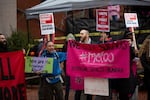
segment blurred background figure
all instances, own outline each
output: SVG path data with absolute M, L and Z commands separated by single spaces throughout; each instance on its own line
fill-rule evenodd
M 98 44 L 102 44 L 110 42 L 112 42 L 112 39 L 109 32 L 103 32 L 100 34 L 100 38 L 98 42 L 96 43 Z M 109 89 L 109 96 L 103 96 L 97 95 L 94 100 L 111 100 L 112 96 L 112 90 L 111 83 L 111 79 L 108 79 Z
M 112 40 L 111 36 L 110 38 L 110 33 L 108 32 L 102 32 L 100 35 L 100 40 L 99 38 L 98 44 L 109 42 L 113 41 Z
M 8 50 L 6 36 L 5 38 L 4 34 L 0 33 L 0 52 L 7 52 Z
M 149 79 L 150 75 L 150 35 L 148 35 L 144 41 L 139 51 L 139 55 L 142 65 L 144 69 L 144 83 L 146 87 L 148 93 L 147 95 L 147 97 L 148 95 L 147 100 L 150 100 L 150 77 Z

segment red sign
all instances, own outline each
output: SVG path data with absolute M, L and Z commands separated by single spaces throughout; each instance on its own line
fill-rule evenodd
M 99 31 L 105 32 L 109 32 L 110 29 L 109 24 L 108 11 L 107 9 L 97 9 L 96 12 L 96 30 Z
M 51 15 L 49 14 L 41 14 L 40 16 L 40 20 L 42 24 L 48 24 L 48 23 L 52 24 L 53 23 L 52 14 Z
M 22 51 L 16 51 L 16 52 L 0 53 L 0 99 L 3 100 L 27 100 L 26 93 L 25 81 L 24 70 L 24 55 Z

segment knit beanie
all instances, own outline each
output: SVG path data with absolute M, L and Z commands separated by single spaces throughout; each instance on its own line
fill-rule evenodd
M 70 40 L 68 39 L 75 40 L 75 38 L 73 34 L 71 33 L 69 33 L 66 38 L 66 41 Z

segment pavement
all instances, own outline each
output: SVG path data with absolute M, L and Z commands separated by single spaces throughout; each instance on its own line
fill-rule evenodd
M 27 100 L 38 100 L 38 86 L 36 85 L 37 86 L 33 85 L 35 86 L 30 85 L 28 86 L 27 87 Z M 138 100 L 147 100 L 147 96 L 146 91 L 142 90 L 141 89 L 138 93 Z M 70 91 L 69 100 L 74 100 L 74 90 L 72 90 Z M 93 98 L 93 100 L 94 100 L 94 99 Z M 115 99 L 114 98 L 114 100 L 115 100 Z

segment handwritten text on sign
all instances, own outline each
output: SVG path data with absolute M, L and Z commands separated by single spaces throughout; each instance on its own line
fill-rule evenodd
M 69 41 L 68 44 L 67 64 L 67 72 L 70 76 L 91 77 L 110 78 L 125 78 L 129 77 L 129 43 L 126 41 L 120 41 L 116 42 L 97 45 L 86 44 L 82 44 L 75 41 Z
M 25 68 L 25 72 L 30 72 L 28 73 L 33 72 L 35 72 L 40 71 L 48 73 L 52 73 L 53 69 L 53 59 L 52 58 L 38 57 L 26 57 Z

